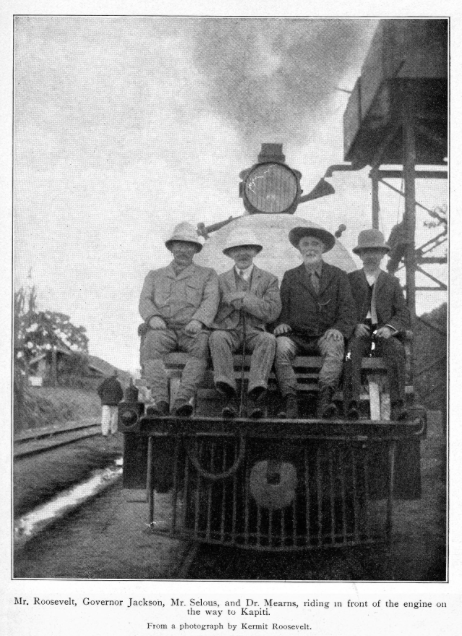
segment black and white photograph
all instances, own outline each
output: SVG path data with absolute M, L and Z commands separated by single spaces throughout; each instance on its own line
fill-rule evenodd
M 444 2 L 398 15 L 385 5 L 380 15 L 364 6 L 311 11 L 300 3 L 236 4 L 129 2 L 12 3 L 1 19 L 4 59 L 2 186 L 5 190 L 5 262 L 10 280 L 10 430 L 4 432 L 5 485 L 2 578 L 6 583 L 0 618 L 10 634 L 80 633 L 134 636 L 157 631 L 310 631 L 318 635 L 402 632 L 433 635 L 437 628 L 453 634 L 460 553 L 450 548 L 451 509 L 451 427 L 458 423 L 449 413 L 449 206 L 451 199 L 450 79 L 456 67 L 453 30 L 457 22 Z

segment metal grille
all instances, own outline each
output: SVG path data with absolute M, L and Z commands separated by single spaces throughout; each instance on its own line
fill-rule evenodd
M 148 491 L 150 502 L 150 522 L 155 532 L 197 541 L 253 549 L 277 551 L 349 546 L 384 541 L 390 538 L 392 505 L 391 476 L 393 472 L 394 442 L 383 442 L 389 460 L 386 478 L 391 483 L 380 500 L 370 495 L 369 470 L 372 457 L 370 446 L 358 441 L 309 440 L 285 443 L 281 453 L 281 445 L 267 441 L 247 439 L 243 453 L 244 438 L 200 436 L 193 439 L 182 435 L 176 437 L 172 461 L 173 477 L 170 517 L 168 527 L 157 528 L 154 516 L 155 467 L 150 465 Z M 150 437 L 150 445 L 155 444 L 155 437 Z

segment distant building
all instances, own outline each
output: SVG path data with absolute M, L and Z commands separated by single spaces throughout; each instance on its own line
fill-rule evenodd
M 128 385 L 131 375 L 127 372 L 119 369 L 99 357 L 77 353 L 64 346 L 60 345 L 56 347 L 56 375 L 58 384 L 64 386 L 79 386 L 83 388 L 95 389 L 103 379 L 117 371 L 120 380 L 123 385 Z M 51 351 L 45 351 L 32 358 L 29 363 L 29 386 L 41 386 L 53 384 L 53 359 Z

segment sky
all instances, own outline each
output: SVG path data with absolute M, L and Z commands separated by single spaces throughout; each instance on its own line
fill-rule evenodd
M 28 284 L 29 271 L 37 290 L 39 308 L 68 314 L 74 324 L 86 326 L 90 352 L 120 368 L 132 371 L 139 367 L 138 299 L 146 272 L 169 264 L 170 254 L 163 245 L 174 225 L 182 220 L 211 224 L 245 212 L 238 196 L 239 172 L 255 164 L 262 142 L 282 142 L 287 164 L 303 173 L 301 184 L 307 194 L 322 176 L 329 165 L 343 162 L 343 113 L 377 25 L 377 20 L 270 19 L 68 16 L 16 16 L 14 27 L 14 287 Z M 367 168 L 357 173 L 335 173 L 330 181 L 336 194 L 300 206 L 296 214 L 334 231 L 342 222 L 348 227 L 341 240 L 349 251 L 356 245 L 358 232 L 371 226 L 371 186 Z M 386 237 L 402 217 L 405 200 L 382 187 L 380 226 Z M 417 182 L 417 200 L 431 209 L 448 204 L 445 181 L 424 180 Z M 447 299 L 444 293 L 418 294 L 417 313 L 429 310 Z M 417 242 L 418 246 L 436 234 L 423 226 L 429 215 L 417 210 Z M 434 268 L 431 273 L 444 278 L 444 268 Z

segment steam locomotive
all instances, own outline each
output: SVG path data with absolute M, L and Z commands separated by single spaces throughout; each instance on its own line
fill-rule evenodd
M 299 416 L 297 420 L 277 419 L 278 388 L 274 376 L 270 377 L 267 413 L 262 420 L 250 420 L 243 416 L 229 421 L 222 418 L 220 398 L 214 388 L 210 368 L 195 400 L 195 411 L 192 418 L 156 417 L 145 414 L 145 403 L 138 398 L 138 389 L 130 388 L 119 408 L 119 430 L 124 433 L 124 459 L 123 486 L 132 497 L 147 504 L 147 522 L 154 533 L 187 540 L 255 550 L 284 551 L 345 547 L 391 541 L 394 503 L 395 498 L 420 498 L 420 441 L 426 430 L 425 410 L 413 404 L 412 382 L 407 388 L 409 418 L 403 422 L 392 421 L 385 366 L 379 357 L 363 358 L 362 374 L 361 418 L 355 422 L 347 419 L 319 420 L 311 410 L 322 359 L 315 357 L 299 357 L 294 361 L 298 382 Z M 321 183 L 308 195 L 302 196 L 299 172 L 288 167 L 279 144 L 263 144 L 257 163 L 241 174 L 240 193 L 247 213 L 209 227 L 199 226 L 198 231 L 206 240 L 196 263 L 213 267 L 220 273 L 229 267 L 229 261 L 221 254 L 229 232 L 239 226 L 250 228 L 265 246 L 257 263 L 281 278 L 284 271 L 297 265 L 297 255 L 286 239 L 291 228 L 299 225 L 319 227 L 315 223 L 293 215 L 299 204 L 329 193 L 329 183 Z M 170 376 L 170 398 L 173 403 L 186 357 L 184 353 L 172 353 L 166 361 Z M 355 269 L 355 264 L 340 240 L 340 227 L 335 247 L 326 254 L 326 261 L 348 271 Z M 250 361 L 248 356 L 236 355 L 234 359 L 237 384 L 245 391 Z M 340 390 L 335 397 L 341 409 L 343 401 Z M 160 513 L 156 509 L 161 498 L 163 504 Z

